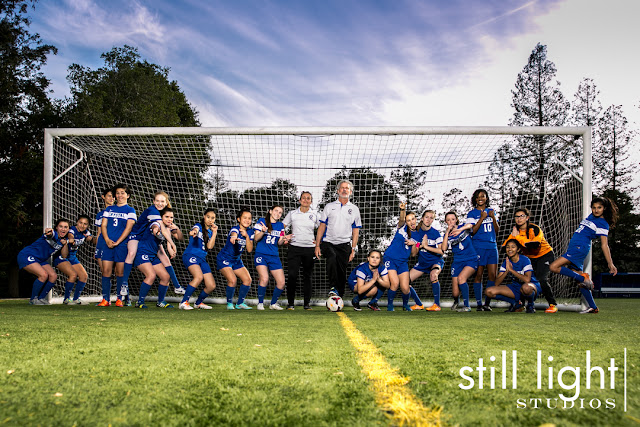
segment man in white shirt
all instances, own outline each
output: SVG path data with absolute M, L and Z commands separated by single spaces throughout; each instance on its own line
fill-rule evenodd
M 348 200 L 353 192 L 353 184 L 347 180 L 343 180 L 338 183 L 337 188 L 338 199 L 326 205 L 320 217 L 320 224 L 316 235 L 315 252 L 316 257 L 324 256 L 326 260 L 326 266 L 328 279 L 331 289 L 330 293 L 336 293 L 342 297 L 345 291 L 347 266 L 354 256 L 359 236 L 359 230 L 362 226 L 359 208 Z

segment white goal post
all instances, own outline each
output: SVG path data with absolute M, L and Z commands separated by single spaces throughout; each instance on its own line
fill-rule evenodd
M 207 260 L 215 268 L 215 258 L 234 219 L 235 209 L 247 204 L 252 210 L 254 221 L 265 215 L 269 204 L 284 204 L 285 212 L 296 207 L 295 202 L 301 191 L 310 191 L 313 196 L 313 207 L 319 210 L 335 196 L 335 179 L 345 177 L 355 181 L 354 203 L 366 211 L 367 218 L 363 218 L 363 239 L 357 259 L 349 265 L 349 270 L 365 259 L 368 248 L 384 249 L 392 235 L 397 217 L 397 200 L 406 201 L 419 217 L 425 208 L 435 209 L 439 215 L 453 207 L 463 219 L 472 207 L 467 204 L 474 189 L 486 187 L 499 215 L 512 213 L 514 208 L 524 206 L 532 210 L 532 222 L 541 225 L 557 256 L 561 255 L 580 220 L 589 214 L 592 195 L 591 127 L 495 127 L 372 127 L 128 128 L 44 129 L 44 166 L 43 227 L 50 227 L 58 217 L 67 217 L 74 225 L 77 215 L 86 214 L 93 218 L 103 207 L 100 195 L 104 188 L 123 182 L 131 186 L 134 194 L 129 203 L 140 213 L 151 204 L 153 192 L 161 190 L 169 193 L 176 215 L 176 222 L 185 233 L 199 220 L 205 207 L 217 209 L 219 230 L 216 246 Z M 99 295 L 99 276 L 91 248 L 82 248 L 78 255 L 90 275 L 85 294 Z M 579 292 L 560 277 L 551 282 L 569 309 L 578 307 Z M 316 264 L 313 278 L 315 302 L 326 297 L 325 265 L 322 260 Z M 191 280 L 181 261 L 182 242 L 173 264 L 181 284 Z M 424 277 L 414 285 L 423 299 L 429 301 L 431 288 Z M 213 268 L 217 286 L 212 296 L 217 302 L 223 297 L 225 281 Z M 251 296 L 255 296 L 257 277 L 252 258 L 247 256 L 243 259 L 253 278 Z M 441 277 L 444 301 L 450 294 L 450 277 L 446 265 Z M 503 229 L 512 227 L 512 219 L 505 215 Z M 281 253 L 286 275 L 286 248 Z M 584 268 L 591 273 L 590 255 Z M 133 274 L 130 283 L 141 282 Z M 56 290 L 62 289 L 60 277 Z M 521 151 L 531 146 L 531 152 Z

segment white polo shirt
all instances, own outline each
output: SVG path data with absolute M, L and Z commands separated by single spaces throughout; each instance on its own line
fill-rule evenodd
M 342 244 L 351 242 L 353 228 L 362 228 L 360 212 L 357 206 L 350 202 L 348 202 L 343 206 L 339 200 L 337 200 L 326 205 L 324 210 L 320 216 L 320 221 L 326 225 L 326 231 L 322 240 L 332 244 Z
M 315 247 L 315 230 L 319 225 L 320 216 L 315 210 L 310 208 L 307 212 L 302 212 L 299 207 L 298 209 L 288 212 L 283 221 L 285 228 L 291 226 L 291 231 L 294 235 L 290 244 L 297 247 Z

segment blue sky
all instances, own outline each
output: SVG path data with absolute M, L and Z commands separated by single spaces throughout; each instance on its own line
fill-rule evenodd
M 67 67 L 75 62 L 95 69 L 103 64 L 100 54 L 125 43 L 137 47 L 144 59 L 171 68 L 170 78 L 177 81 L 199 113 L 203 126 L 239 126 L 506 125 L 512 114 L 510 89 L 537 41 L 547 45 L 549 57 L 556 65 L 565 95 L 571 100 L 581 78 L 592 77 L 600 89 L 602 105 L 621 104 L 632 122 L 640 122 L 637 43 L 640 37 L 637 21 L 638 4 L 635 0 L 445 1 L 355 1 L 343 0 L 257 1 L 141 0 L 135 1 L 41 0 L 32 14 L 32 30 L 59 49 L 58 55 L 50 58 L 45 73 L 52 80 L 55 97 L 68 96 Z

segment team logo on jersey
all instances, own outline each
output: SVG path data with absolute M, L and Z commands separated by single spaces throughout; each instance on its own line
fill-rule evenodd
M 309 219 L 312 220 L 313 220 L 313 215 L 311 215 L 313 214 L 309 215 Z
M 190 263 L 196 263 L 197 261 L 196 257 L 191 257 L 189 260 Z
M 229 262 L 227 261 L 223 261 L 223 265 L 229 265 Z
M 149 256 L 147 255 L 142 255 L 142 256 L 141 258 L 146 261 L 150 260 L 149 259 Z
M 262 257 L 257 257 L 256 260 L 257 263 L 262 263 Z
M 34 262 L 36 261 L 34 257 L 32 256 L 28 256 L 28 258 L 27 258 L 29 262 Z
M 390 261 L 386 261 L 385 263 L 385 267 L 388 268 L 390 267 Z
M 349 209 L 348 212 L 349 215 L 353 214 L 352 213 L 352 209 Z

